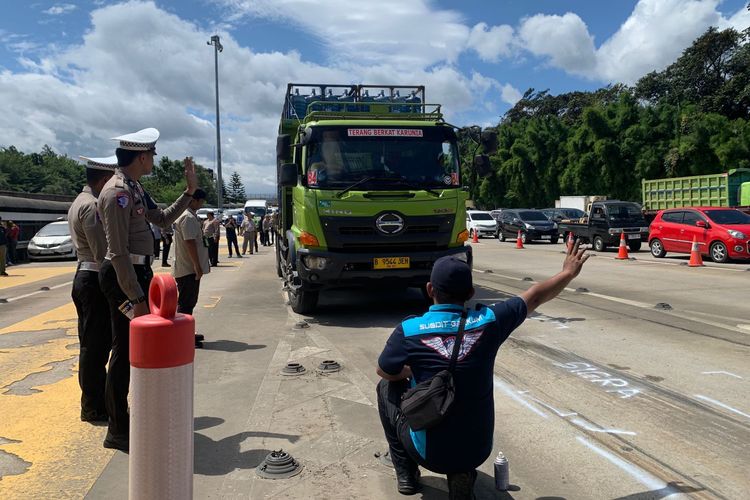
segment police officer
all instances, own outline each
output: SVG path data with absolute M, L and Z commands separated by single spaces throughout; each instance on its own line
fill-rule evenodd
M 131 318 L 148 314 L 147 294 L 153 274 L 151 269 L 154 247 L 153 235 L 149 226 L 149 221 L 163 227 L 171 225 L 187 207 L 197 186 L 195 169 L 191 158 L 185 158 L 184 163 L 187 189 L 170 207 L 161 211 L 139 182 L 141 176 L 150 174 L 154 166 L 155 146 L 160 133 L 155 128 L 147 128 L 137 132 L 114 138 L 119 144 L 116 153 L 119 167 L 103 189 L 99 198 L 99 210 L 104 226 L 108 247 L 107 255 L 100 271 L 99 280 L 102 290 L 107 298 L 112 318 L 112 351 L 106 383 L 106 407 L 109 418 L 109 429 L 103 447 L 127 451 L 129 447 L 129 419 L 127 401 L 129 386 L 129 322 Z
M 78 315 L 78 333 L 80 346 L 78 379 L 81 390 L 81 420 L 88 422 L 106 422 L 105 396 L 106 368 L 112 340 L 110 314 L 107 300 L 99 286 L 98 273 L 107 251 L 107 244 L 103 226 L 97 212 L 97 198 L 105 184 L 112 176 L 117 163 L 116 157 L 100 158 L 89 158 L 81 156 L 82 160 L 86 161 L 86 176 L 87 184 L 73 202 L 68 212 L 68 220 L 71 237 L 77 253 L 78 264 L 73 283 L 72 296 Z

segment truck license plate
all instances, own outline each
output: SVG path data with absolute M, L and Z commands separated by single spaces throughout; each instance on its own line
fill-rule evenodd
M 640 234 L 628 234 L 627 237 L 627 239 L 632 240 L 640 240 L 641 238 Z
M 385 257 L 381 258 L 373 258 L 373 268 L 377 270 L 380 269 L 408 269 L 410 266 L 410 257 Z

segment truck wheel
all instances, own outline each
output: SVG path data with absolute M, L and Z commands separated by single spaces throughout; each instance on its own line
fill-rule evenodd
M 294 292 L 290 290 L 287 293 L 289 301 L 293 311 L 298 314 L 308 314 L 313 312 L 316 308 L 319 297 L 319 291 L 301 290 Z
M 597 252 L 601 252 L 605 251 L 606 247 L 606 246 L 603 239 L 599 236 L 595 236 L 593 240 L 593 249 Z
M 714 242 L 710 248 L 710 252 L 712 260 L 717 263 L 724 263 L 729 260 L 728 253 L 726 245 L 722 242 Z
M 628 242 L 628 247 L 630 251 L 634 252 L 638 252 L 641 248 L 641 241 L 631 241 L 633 242 Z
M 650 242 L 650 246 L 651 254 L 656 258 L 663 258 L 666 254 L 666 252 L 661 241 L 657 238 L 655 238 Z

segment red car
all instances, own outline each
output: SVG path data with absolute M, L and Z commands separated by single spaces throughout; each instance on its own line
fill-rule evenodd
M 687 207 L 659 211 L 650 226 L 649 245 L 653 256 L 659 258 L 664 257 L 667 252 L 690 253 L 694 237 L 696 236 L 702 255 L 710 256 L 714 262 L 724 263 L 730 259 L 750 259 L 750 216 L 736 209 L 716 207 Z

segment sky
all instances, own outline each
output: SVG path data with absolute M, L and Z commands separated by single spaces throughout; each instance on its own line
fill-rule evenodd
M 494 125 L 527 89 L 550 90 L 554 95 L 575 90 L 592 90 L 614 83 L 632 84 L 650 71 L 665 69 L 708 27 L 746 29 L 750 24 L 746 0 L 181 0 L 82 1 L 0 0 L 4 12 L 0 22 L 0 147 L 14 146 L 25 152 L 40 151 L 45 144 L 68 156 L 110 156 L 116 144 L 108 138 L 151 126 L 162 131 L 156 151 L 175 160 L 188 156 L 213 169 L 216 155 L 214 51 L 206 42 L 217 33 L 225 50 L 219 54 L 219 76 L 222 167 L 225 183 L 233 172 L 240 173 L 248 194 L 275 191 L 275 143 L 286 86 L 288 82 L 426 85 L 427 102 L 442 104 L 448 122 L 455 125 Z

